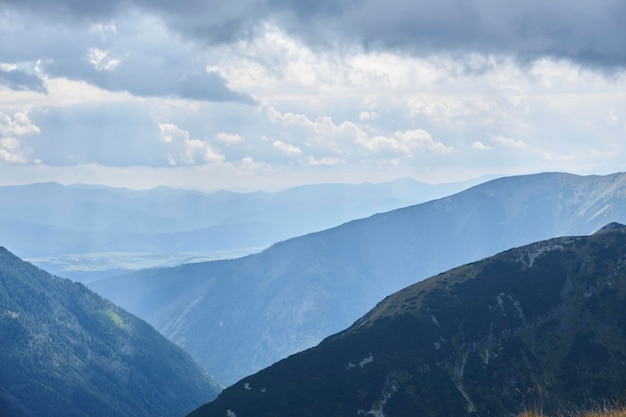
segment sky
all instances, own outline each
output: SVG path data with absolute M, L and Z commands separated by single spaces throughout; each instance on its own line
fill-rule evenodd
M 494 0 L 186 0 L 0 0 L 0 185 L 51 181 L 145 188 L 162 185 L 186 188 L 274 189 L 319 182 L 380 182 L 406 176 L 429 183 L 453 182 L 490 175 L 511 175 L 550 171 L 599 175 L 626 170 L 626 3 L 622 0 L 528 0 L 521 2 Z

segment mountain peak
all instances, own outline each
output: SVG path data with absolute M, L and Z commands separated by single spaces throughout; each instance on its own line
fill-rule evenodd
M 595 234 L 599 234 L 617 231 L 621 231 L 622 233 L 626 233 L 626 226 L 620 223 L 616 222 L 612 222 L 599 229 Z

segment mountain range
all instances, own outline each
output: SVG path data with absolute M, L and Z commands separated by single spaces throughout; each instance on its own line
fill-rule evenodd
M 603 176 L 581 176 L 559 173 L 546 174 L 500 178 L 447 197 L 349 222 L 331 229 L 280 242 L 259 253 L 236 259 L 190 264 L 177 267 L 146 270 L 92 283 L 91 288 L 149 322 L 165 335 L 183 347 L 219 380 L 228 385 L 289 355 L 313 346 L 329 335 L 347 327 L 373 307 L 381 298 L 413 283 L 456 266 L 471 262 L 510 248 L 557 236 L 590 234 L 609 222 L 626 222 L 626 173 Z
M 316 347 L 290 357 L 227 388 L 217 399 L 193 412 L 188 417 L 386 416 L 473 416 L 538 415 L 559 415 L 564 410 L 583 409 L 591 404 L 610 404 L 626 400 L 626 227 L 620 224 L 610 224 L 591 236 L 556 238 L 517 248 L 451 270 L 410 286 L 388 297 L 346 330 L 327 338 Z
M 76 184 L 68 186 L 52 183 L 0 187 L 0 232 L 4 244 L 20 256 L 53 273 L 84 282 L 94 279 L 153 266 L 176 265 L 192 261 L 233 257 L 258 251 L 278 241 L 335 226 L 349 220 L 447 195 L 475 184 L 478 180 L 452 184 L 430 185 L 405 178 L 390 182 L 377 184 L 323 184 L 302 186 L 277 192 L 259 192 L 239 193 L 227 191 L 202 192 L 161 187 L 150 190 L 136 190 Z
M 151 326 L 94 293 L 82 284 L 51 275 L 20 259 L 4 248 L 0 248 L 0 417 L 100 417 L 181 416 L 215 397 L 221 388 L 187 353 L 161 335 Z

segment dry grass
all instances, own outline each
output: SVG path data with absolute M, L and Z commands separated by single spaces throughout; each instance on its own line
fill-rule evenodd
M 556 417 L 626 417 L 626 407 L 621 406 L 617 407 L 609 407 L 608 409 L 604 407 L 599 408 L 598 410 L 582 412 L 559 412 Z M 522 413 L 517 417 L 549 417 L 540 412 L 531 411 L 527 411 Z
M 593 411 L 585 414 L 584 413 L 582 417 L 626 417 L 626 409 L 622 408 L 619 409 L 618 409 L 607 411 Z

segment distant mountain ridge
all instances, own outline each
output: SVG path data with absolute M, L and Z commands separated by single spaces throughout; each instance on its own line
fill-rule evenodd
M 332 227 L 349 220 L 443 196 L 477 182 L 435 185 L 423 184 L 408 178 L 379 184 L 324 184 L 303 186 L 278 192 L 237 193 L 228 191 L 205 192 L 164 188 L 138 191 L 111 187 L 82 185 L 66 186 L 55 183 L 46 183 L 0 187 L 0 233 L 3 237 L 3 243 L 21 256 L 54 273 L 80 280 L 88 276 L 77 272 L 82 260 L 84 270 L 107 268 L 106 261 L 114 262 L 119 253 L 153 254 L 155 263 L 185 251 L 200 258 L 223 256 L 231 251 L 248 254 L 265 248 L 278 241 L 299 235 Z M 108 269 L 141 269 L 142 265 L 114 265 Z M 93 263 L 83 254 L 94 254 L 101 262 Z
M 44 416 L 49 417 L 112 417 L 169 416 L 182 415 L 216 396 L 221 387 L 180 348 L 168 340 L 147 324 L 89 290 L 83 285 L 53 276 L 18 258 L 0 246 L 0 415 L 14 417 Z
M 334 228 L 278 243 L 261 253 L 233 260 L 191 264 L 173 268 L 148 270 L 90 284 L 93 289 L 145 319 L 168 337 L 183 347 L 225 384 L 229 384 L 291 354 L 315 345 L 325 337 L 347 327 L 370 309 L 383 297 L 412 283 L 446 270 L 510 248 L 556 236 L 588 234 L 613 221 L 626 223 L 626 174 L 583 177 L 559 172 L 497 179 L 448 197 L 346 223 Z
M 556 238 L 509 250 L 483 260 L 456 268 L 408 287 L 386 298 L 348 329 L 324 340 L 319 346 L 290 357 L 227 388 L 217 399 L 193 412 L 188 417 L 234 416 L 238 417 L 343 416 L 492 416 L 517 415 L 526 410 L 557 416 L 559 410 L 583 409 L 591 404 L 626 401 L 626 226 L 614 224 L 590 236 Z

